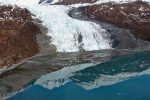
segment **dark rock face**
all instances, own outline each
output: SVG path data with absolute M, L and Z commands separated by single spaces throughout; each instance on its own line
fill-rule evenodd
M 0 66 L 8 66 L 17 63 L 21 60 L 28 57 L 32 56 L 38 52 L 38 46 L 36 42 L 36 34 L 40 32 L 40 29 L 32 22 L 31 13 L 26 9 L 22 9 L 17 7 L 7 6 L 0 6 Z
M 98 0 L 63 0 L 55 4 L 68 5 L 75 4 L 82 3 L 80 4 L 85 3 L 93 3 L 97 1 Z
M 134 2 L 121 4 L 111 3 L 105 3 L 97 5 L 88 6 L 84 7 L 80 7 L 79 9 L 82 9 L 83 14 L 87 16 L 88 18 L 106 22 L 114 24 L 120 27 L 130 29 L 132 33 L 133 33 L 136 38 L 139 38 L 145 40 L 150 41 L 150 5 L 148 3 L 140 1 L 138 1 Z
M 53 4 L 58 5 L 66 5 L 77 4 L 81 3 L 79 4 L 88 3 L 94 3 L 99 0 L 57 0 L 59 1 Z M 39 3 L 39 4 L 42 3 L 50 3 L 54 0 L 40 0 Z
M 97 1 L 98 0 L 60 0 L 56 3 L 54 4 L 63 5 L 68 5 L 82 3 L 80 4 L 85 3 L 93 3 Z M 54 0 L 40 0 L 39 3 L 39 4 L 44 2 L 45 3 L 50 3 Z
M 68 14 L 70 17 L 80 20 L 91 21 L 98 24 L 104 29 L 106 30 L 109 35 L 109 39 L 110 38 L 112 43 L 112 47 L 118 49 L 139 49 L 147 47 L 149 44 L 149 42 L 147 41 L 145 41 L 138 39 L 135 38 L 129 29 L 122 28 L 112 24 L 108 22 L 107 24 L 107 22 L 103 22 L 96 19 L 94 19 L 88 18 L 86 14 L 85 15 L 86 11 L 87 10 L 80 8 L 75 8 L 71 10 Z

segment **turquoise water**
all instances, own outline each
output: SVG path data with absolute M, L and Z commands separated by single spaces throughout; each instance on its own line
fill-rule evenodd
M 150 52 L 142 52 L 124 56 L 113 57 L 111 61 L 110 61 L 93 66 L 74 72 L 70 72 L 70 74 L 64 75 L 64 73 L 68 73 L 69 70 L 65 69 L 66 72 L 62 73 L 59 71 L 49 74 L 46 75 L 41 78 L 37 79 L 37 81 L 33 85 L 21 92 L 10 98 L 8 99 L 11 100 L 150 100 L 150 69 L 149 71 L 150 65 Z M 60 75 L 58 77 L 54 76 L 56 75 Z

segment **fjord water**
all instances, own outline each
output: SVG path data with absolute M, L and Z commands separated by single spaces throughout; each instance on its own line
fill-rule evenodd
M 78 70 L 74 71 L 71 70 L 71 68 L 67 67 L 61 70 L 44 75 L 40 78 L 35 81 L 35 83 L 34 83 L 23 91 L 8 99 L 11 100 L 150 100 L 150 52 L 136 52 L 136 53 L 128 55 L 123 56 L 113 57 L 112 60 L 99 64 L 86 67 L 81 66 L 79 67 L 84 67 Z

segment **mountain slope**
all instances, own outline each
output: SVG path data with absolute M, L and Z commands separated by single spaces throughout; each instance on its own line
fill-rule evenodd
M 133 35 L 135 35 L 136 38 L 139 38 L 145 40 L 150 41 L 150 28 L 149 30 L 150 24 L 150 5 L 148 3 L 140 1 L 135 1 L 135 2 L 119 4 L 111 3 L 105 3 L 89 6 L 81 7 L 77 9 L 82 9 L 83 14 L 88 17 L 88 18 L 93 19 L 100 21 L 102 21 L 114 24 L 118 26 L 119 27 L 130 29 Z
M 39 18 L 48 29 L 48 35 L 52 37 L 52 44 L 53 44 L 57 47 L 57 51 L 61 51 L 70 52 L 79 51 L 80 47 L 81 48 L 84 50 L 91 50 L 110 49 L 111 47 L 111 42 L 108 37 L 107 34 L 106 29 L 105 31 L 102 27 L 95 23 L 86 21 L 78 20 L 72 18 L 68 16 L 68 13 L 71 8 L 72 10 L 72 7 L 56 5 L 44 5 L 36 3 L 40 1 L 36 0 L 38 1 L 33 0 L 28 6 L 28 2 L 27 2 L 23 0 L 14 1 L 16 0 L 11 0 L 9 1 L 2 1 L 6 4 L 15 4 L 21 7 L 25 7 L 31 11 L 31 13 L 35 14 L 37 18 Z M 79 39 L 80 37 L 80 41 L 78 41 Z
M 32 14 L 32 18 L 35 19 L 39 19 L 41 20 L 43 25 L 48 29 L 48 31 L 47 35 L 51 37 L 50 43 L 55 45 L 57 49 L 58 52 L 65 52 L 88 51 L 106 49 L 112 49 L 114 42 L 117 44 L 121 42 L 119 40 L 115 41 L 113 37 L 110 33 L 111 30 L 105 28 L 101 25 L 91 20 L 86 20 L 76 19 L 69 16 L 69 12 L 73 9 L 75 9 L 73 3 L 77 4 L 78 3 L 79 8 L 83 8 L 83 12 L 84 12 L 86 12 L 85 16 L 86 16 L 90 19 L 95 19 L 99 21 L 99 19 L 103 19 L 107 21 L 109 23 L 118 24 L 118 26 L 123 26 L 122 28 L 126 28 L 125 26 L 130 29 L 137 29 L 135 32 L 135 37 L 139 37 L 143 39 L 145 40 L 149 40 L 150 33 L 149 26 L 150 28 L 149 19 L 150 19 L 149 14 L 149 10 L 150 8 L 148 3 L 136 3 L 136 8 L 131 1 L 136 1 L 134 0 L 118 0 L 120 1 L 112 0 L 104 0 L 94 1 L 90 2 L 90 6 L 89 4 L 84 4 L 88 2 L 88 1 L 73 0 L 71 4 L 73 5 L 63 5 L 62 5 L 55 3 L 59 1 L 54 1 L 49 2 L 43 1 L 43 3 L 39 4 L 42 1 L 38 0 L 33 0 L 29 1 L 23 0 L 0 0 L 1 5 L 12 5 L 12 6 L 16 5 L 20 7 L 21 8 L 27 8 Z M 133 37 L 134 41 L 130 43 L 131 45 L 133 44 L 135 48 L 138 44 L 138 41 L 134 38 Z M 129 44 L 128 40 L 130 39 L 125 39 L 125 40 L 127 47 L 122 49 L 126 49 L 131 48 L 127 45 Z M 107 1 L 113 1 L 118 3 L 101 3 L 104 2 L 109 2 Z M 132 18 L 128 18 L 128 13 L 133 15 L 132 16 Z M 140 17 L 139 18 L 135 17 L 135 15 L 140 15 Z M 21 35 L 23 39 L 27 36 Z M 125 12 L 127 16 L 122 16 Z M 60 2 L 64 1 L 69 3 L 69 1 L 64 0 Z M 24 45 L 25 45 L 29 44 L 27 41 L 27 44 L 25 42 Z M 24 49 L 27 51 L 26 49 L 31 47 L 30 46 Z M 122 3 L 124 2 L 130 2 L 132 3 Z M 142 7 L 147 10 L 140 9 Z M 131 21 L 132 23 L 128 23 L 128 21 Z M 116 30 L 113 32 L 117 34 Z M 122 9 L 124 8 L 128 7 L 127 8 L 129 9 Z M 139 31 L 140 32 L 140 36 L 138 35 Z M 145 1 L 150 1 L 148 0 L 142 0 Z M 78 12 L 79 14 L 82 13 L 82 12 Z M 3 49 L 2 51 L 6 50 L 7 49 Z M 52 3 L 53 2 L 54 5 L 51 5 Z M 34 40 L 31 44 L 35 42 Z M 5 46 L 1 45 L 0 46 L 4 47 Z M 83 4 L 79 4 L 82 2 Z M 27 32 L 25 33 L 29 33 L 31 32 Z M 142 35 L 141 37 L 141 33 L 143 33 Z M 108 25 L 107 23 L 106 26 Z M 144 44 L 139 44 L 142 45 Z
M 109 34 L 108 31 L 98 24 L 95 23 L 90 21 L 85 21 L 72 18 L 69 16 L 68 15 L 69 11 L 74 8 L 70 6 L 76 6 L 74 5 L 69 6 L 65 5 L 57 5 L 58 2 L 66 2 L 69 4 L 78 4 L 79 7 L 83 7 L 82 6 L 89 1 L 80 0 L 79 1 L 77 0 L 68 1 L 64 0 L 33 0 L 29 1 L 23 0 L 10 0 L 4 1 L 6 0 L 1 0 L 2 4 L 10 4 L 15 5 L 15 4 L 21 7 L 24 7 L 30 10 L 32 14 L 36 15 L 36 18 L 40 19 L 43 23 L 48 29 L 48 31 L 47 36 L 48 34 L 51 38 L 52 36 L 51 43 L 55 45 L 57 49 L 57 51 L 62 52 L 73 52 L 83 50 L 89 51 L 94 50 L 107 49 L 111 49 L 113 44 Z M 115 2 L 119 3 L 135 1 L 135 0 L 97 0 L 88 3 L 90 3 L 90 5 L 91 5 L 95 6 L 95 4 L 107 2 Z M 54 5 L 48 5 L 50 4 L 56 4 Z M 148 0 L 142 0 L 145 1 L 150 1 Z M 81 4 L 78 3 L 82 3 L 84 4 L 83 5 Z M 89 4 L 86 4 L 85 5 L 89 5 Z
M 39 51 L 38 46 L 35 40 L 36 40 L 36 34 L 40 33 L 40 29 L 32 22 L 33 20 L 31 16 L 31 13 L 26 9 L 22 9 L 16 6 L 0 6 L 0 67 L 6 66 L 10 66 L 17 63 L 21 60 L 25 58 L 30 57 L 37 53 Z

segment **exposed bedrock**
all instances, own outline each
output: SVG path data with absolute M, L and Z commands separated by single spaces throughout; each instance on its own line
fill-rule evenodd
M 150 41 L 150 6 L 148 3 L 140 1 L 137 1 L 133 2 L 120 4 L 112 3 L 104 3 L 96 5 L 80 7 L 73 11 L 76 12 L 80 12 L 78 17 L 83 17 L 84 15 L 84 18 L 81 18 L 85 20 L 90 19 L 98 21 L 110 23 L 115 25 L 121 28 L 129 29 L 133 35 L 134 35 L 135 39 L 140 39 L 148 41 Z M 123 37 L 126 37 L 124 33 Z M 74 15 L 71 16 L 74 17 Z M 107 30 L 110 31 L 112 30 Z
M 64 5 L 68 5 L 82 3 L 80 4 L 85 3 L 93 3 L 97 1 L 98 0 L 57 0 L 59 1 L 53 4 Z M 42 2 L 47 3 L 52 3 L 54 1 L 52 0 L 40 0 L 39 4 L 40 3 L 44 3 Z
M 30 57 L 36 54 L 39 50 L 38 45 L 36 41 L 36 35 L 41 32 L 40 31 L 39 27 L 32 22 L 33 20 L 31 16 L 31 13 L 26 9 L 22 9 L 18 7 L 14 6 L 0 6 L 0 66 L 10 66 L 17 63 L 21 60 L 25 58 Z
M 61 1 L 55 4 L 57 4 L 68 5 L 82 3 L 80 4 L 85 3 L 93 3 L 97 1 L 98 0 L 64 0 L 62 1 Z

